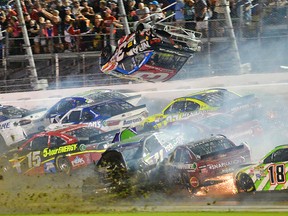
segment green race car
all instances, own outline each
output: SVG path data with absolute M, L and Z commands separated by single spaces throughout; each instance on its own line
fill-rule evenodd
M 234 114 L 238 113 L 244 109 L 246 114 L 247 110 L 259 105 L 258 101 L 253 95 L 241 96 L 233 92 L 226 89 L 218 88 L 211 89 L 205 90 L 177 98 L 172 101 L 163 109 L 161 113 L 150 116 L 144 120 L 142 126 L 147 129 L 158 129 L 168 125 L 169 123 L 184 119 L 191 118 L 202 118 L 206 116 L 207 112 L 222 112 L 227 113 Z
M 268 191 L 279 190 L 288 190 L 288 180 L 287 182 L 288 174 L 288 144 L 285 145 L 277 146 L 271 151 L 257 164 L 248 166 L 236 172 L 234 178 L 236 187 L 238 192 Z

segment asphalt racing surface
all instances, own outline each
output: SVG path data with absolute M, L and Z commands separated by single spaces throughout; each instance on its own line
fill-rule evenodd
M 18 176 L 4 177 L 0 182 L 0 214 L 33 213 L 85 213 L 114 211 L 234 211 L 288 211 L 288 191 L 245 194 L 236 194 L 232 178 L 224 184 L 202 189 L 195 195 L 190 195 L 187 191 L 183 190 L 173 194 L 157 193 L 153 191 L 139 195 L 133 195 L 123 198 L 115 197 L 112 195 L 106 195 L 97 194 L 94 199 L 82 200 L 81 186 L 83 181 L 93 171 L 92 167 L 76 172 L 69 176 L 62 174 L 58 175 L 36 176 L 26 176 L 22 177 Z M 243 95 L 250 93 L 254 93 L 261 101 L 264 105 L 278 108 L 287 107 L 288 103 L 288 74 L 282 73 L 283 74 L 257 75 L 242 75 L 238 77 L 214 77 L 209 79 L 200 78 L 189 81 L 173 82 L 163 84 L 131 85 L 128 89 L 141 93 L 143 97 L 140 103 L 145 103 L 151 115 L 160 112 L 171 99 L 202 89 L 214 87 L 224 87 Z M 276 133 L 259 138 L 253 143 L 249 143 L 251 150 L 252 160 L 257 161 L 274 147 L 281 144 L 288 143 L 286 135 L 287 131 L 280 130 Z M 47 92 L 38 92 L 38 99 L 27 98 L 28 103 L 23 103 L 24 93 L 20 94 L 0 95 L 0 98 L 4 103 L 17 104 L 22 97 L 21 103 L 33 107 L 33 99 L 35 103 L 47 97 Z M 283 119 L 283 123 L 288 123 L 287 119 Z M 69 90 L 66 94 L 74 93 Z M 118 88 L 127 88 L 127 86 L 123 87 L 119 86 Z M 80 91 L 78 88 L 76 93 Z M 61 93 L 66 92 L 61 90 Z

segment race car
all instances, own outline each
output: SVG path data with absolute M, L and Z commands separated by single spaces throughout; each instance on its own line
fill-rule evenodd
M 213 134 L 225 134 L 225 136 L 235 142 L 250 141 L 254 141 L 258 136 L 263 135 L 263 128 L 261 122 L 256 119 L 250 119 L 249 115 L 243 116 L 236 116 L 231 114 L 214 112 L 210 112 L 203 116 L 198 117 L 194 116 L 195 118 L 176 121 L 169 124 L 164 128 L 171 131 L 171 133 L 178 131 L 182 133 L 186 141 L 195 141 L 199 139 L 202 139 Z
M 134 106 L 127 102 L 120 99 L 112 99 L 106 101 L 98 102 L 77 107 L 71 110 L 62 117 L 58 122 L 54 124 L 50 124 L 45 130 L 49 130 L 61 127 L 66 125 L 77 124 L 86 124 L 89 126 L 98 128 L 104 131 L 109 131 L 123 128 L 134 127 L 140 124 L 148 115 L 148 111 L 146 105 Z
M 159 24 L 152 26 L 146 24 L 140 23 L 134 32 L 121 38 L 118 42 L 118 46 L 116 47 L 109 44 L 102 50 L 100 61 L 100 68 L 103 73 L 125 79 L 140 81 L 160 82 L 168 80 L 175 76 L 189 59 L 193 57 L 193 53 L 200 51 L 200 39 L 202 34 L 194 31 L 173 26 Z
M 276 147 L 267 154 L 259 163 L 244 167 L 236 172 L 234 176 L 235 185 L 239 193 L 243 192 L 266 191 L 271 191 L 288 190 L 288 180 L 287 182 L 288 174 L 288 144 L 282 145 Z
M 9 105 L 1 105 L 0 103 L 0 122 L 4 121 L 8 119 L 20 118 L 28 115 L 32 113 L 28 110 L 20 107 L 17 107 Z
M 243 97 L 233 92 L 226 89 L 218 88 L 214 88 L 202 91 L 178 98 L 177 98 L 172 101 L 164 108 L 160 114 L 156 114 L 148 117 L 145 121 L 142 122 L 142 126 L 148 130 L 154 129 L 158 129 L 168 125 L 169 123 L 183 119 L 190 119 L 203 118 L 209 114 L 209 112 L 216 112 L 228 113 L 234 115 L 251 115 L 251 118 L 254 117 L 255 113 L 260 110 L 261 105 L 258 99 L 253 95 L 247 95 Z
M 133 105 L 137 105 L 141 98 L 141 95 L 137 94 L 138 95 L 130 95 L 126 93 L 121 92 L 121 91 L 106 89 L 95 89 L 97 90 L 84 91 L 86 92 L 76 94 L 70 97 L 67 97 L 63 98 L 50 108 L 47 112 L 45 116 L 45 117 L 49 119 L 51 123 L 56 122 L 65 115 L 68 111 L 81 105 L 83 105 L 89 103 L 98 102 L 110 99 L 121 99 L 126 101 L 132 104 Z
M 21 145 L 12 149 L 0 157 L 1 170 L 3 175 L 8 173 L 12 174 L 16 173 L 29 175 L 55 173 L 61 172 L 69 174 L 74 170 L 90 164 L 95 163 L 100 159 L 101 155 L 108 146 L 114 136 L 115 132 L 104 133 L 103 131 L 86 125 L 74 125 L 68 127 L 53 131 L 39 133 L 26 141 Z
M 233 142 L 222 135 L 211 136 L 211 137 L 182 145 L 177 146 L 170 155 L 166 164 L 165 165 L 165 172 L 166 186 L 169 188 L 178 185 L 182 186 L 192 193 L 196 192 L 198 188 L 202 186 L 216 184 L 221 182 L 217 177 L 229 173 L 233 173 L 237 167 L 243 164 L 251 162 L 250 150 L 247 144 L 243 143 L 238 146 Z M 218 181 L 214 180 L 218 179 Z
M 44 125 L 44 118 L 43 118 L 46 112 L 46 109 L 41 109 L 31 112 L 27 113 L 28 115 L 23 116 L 20 118 L 15 118 L 6 120 L 2 122 L 0 122 L 0 154 L 7 150 L 7 148 L 13 144 L 21 141 L 27 138 L 28 136 L 43 130 L 44 128 L 43 123 Z
M 95 175 L 90 177 L 84 181 L 82 188 L 83 193 L 88 196 L 88 194 L 92 195 L 104 189 L 108 192 L 120 192 L 123 190 L 129 192 L 126 188 L 130 185 L 135 186 L 147 183 L 149 181 L 153 182 L 158 181 L 158 177 L 160 177 L 160 165 L 168 155 L 177 145 L 183 144 L 183 141 L 180 136 L 175 136 L 168 132 L 163 131 L 161 132 L 149 132 L 138 134 L 134 132 L 134 136 L 132 135 L 133 131 L 128 131 L 129 138 L 120 141 L 111 146 L 102 154 L 101 158 L 96 165 L 95 171 Z M 95 185 L 96 180 L 99 184 Z M 101 184 L 102 188 L 98 188 Z M 130 129 L 126 129 L 126 131 Z
M 136 105 L 139 101 L 141 99 L 141 95 L 132 93 L 130 94 L 119 91 L 106 89 L 97 89 L 80 93 L 70 97 L 63 98 L 50 108 L 47 110 L 45 109 L 26 112 L 22 116 L 18 116 L 18 118 L 9 119 L 0 123 L 0 153 L 5 151 L 11 145 L 27 138 L 34 134 L 42 131 L 52 123 L 56 123 L 70 110 L 81 105 L 115 98 L 123 100 Z

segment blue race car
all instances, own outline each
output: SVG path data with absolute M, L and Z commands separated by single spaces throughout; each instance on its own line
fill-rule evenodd
M 115 98 L 124 100 L 134 105 L 136 105 L 139 101 L 141 99 L 141 95 L 131 95 L 114 90 L 104 89 L 95 89 L 97 90 L 92 90 L 77 94 L 73 96 L 63 98 L 49 109 L 46 114 L 46 118 L 50 119 L 50 123 L 55 123 L 60 119 L 70 110 L 79 106 L 86 104 Z
M 46 129 L 50 130 L 53 129 L 72 124 L 86 124 L 90 126 L 98 128 L 104 131 L 109 131 L 118 129 L 138 126 L 148 115 L 148 111 L 145 105 L 135 106 L 123 100 L 119 99 L 111 99 L 109 100 L 83 105 L 70 110 L 55 124 L 49 125 Z

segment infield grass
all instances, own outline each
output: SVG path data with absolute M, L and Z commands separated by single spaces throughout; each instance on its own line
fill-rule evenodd
M 287 212 L 250 212 L 242 211 L 236 212 L 230 211 L 216 212 L 212 212 L 209 211 L 205 212 L 136 212 L 123 212 L 105 213 L 101 213 L 73 214 L 54 214 L 57 216 L 88 216 L 86 215 L 93 216 L 131 216 L 135 215 L 140 216 L 222 216 L 226 215 L 231 216 L 244 216 L 242 215 L 249 216 L 271 216 L 269 215 L 278 216 L 287 216 L 288 214 Z M 14 215 L 13 213 L 13 216 L 36 216 L 34 215 L 44 216 L 55 215 L 53 214 L 19 214 Z M 3 215 L 3 216 L 7 215 L 8 216 L 7 214 Z

